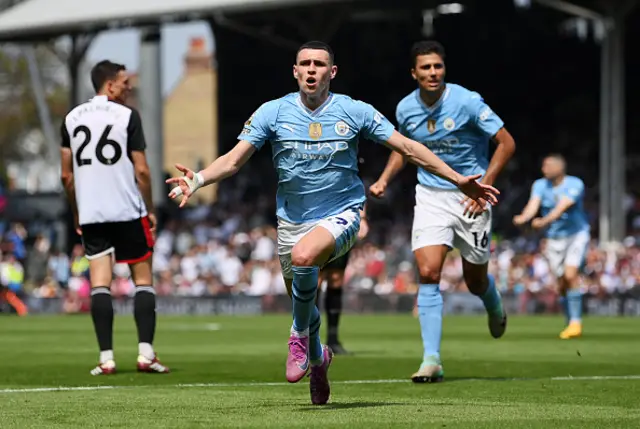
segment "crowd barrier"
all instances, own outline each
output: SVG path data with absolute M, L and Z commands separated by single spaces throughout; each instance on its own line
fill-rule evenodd
M 289 313 L 291 308 L 290 299 L 285 295 L 250 296 L 238 295 L 220 296 L 195 297 L 165 296 L 157 296 L 157 313 L 162 314 L 185 315 L 255 315 L 273 313 Z M 412 313 L 416 296 L 399 294 L 381 295 L 362 293 L 347 293 L 344 297 L 344 312 L 351 314 L 365 314 L 386 313 L 391 314 Z M 636 317 L 640 316 L 640 293 L 635 289 L 628 292 L 602 296 L 584 295 L 584 314 L 589 315 L 614 316 L 625 316 Z M 520 294 L 503 294 L 504 304 L 509 314 L 557 314 L 560 310 L 556 295 L 551 292 L 532 294 L 527 292 Z M 444 293 L 444 314 L 483 314 L 485 310 L 480 300 L 469 293 Z M 25 301 L 32 314 L 45 313 L 50 314 L 65 313 L 64 298 L 43 298 L 27 297 Z M 129 297 L 114 298 L 114 309 L 117 314 L 133 314 L 133 299 Z M 0 304 L 0 310 L 4 312 L 10 311 L 5 302 Z M 89 302 L 84 302 L 82 311 L 87 311 Z

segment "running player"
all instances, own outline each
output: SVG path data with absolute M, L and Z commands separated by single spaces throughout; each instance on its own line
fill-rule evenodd
M 566 175 L 566 163 L 562 155 L 552 154 L 544 159 L 542 167 L 543 178 L 537 180 L 533 183 L 530 199 L 522 213 L 513 218 L 514 225 L 521 226 L 531 221 L 531 226 L 536 230 L 545 230 L 546 238 L 544 248 L 544 253 L 553 273 L 557 276 L 563 309 L 566 315 L 568 324 L 560 334 L 560 339 L 568 339 L 582 336 L 582 296 L 579 286 L 579 274 L 584 262 L 590 239 L 590 226 L 583 207 L 584 189 L 584 182 L 577 177 Z M 535 217 L 540 210 L 543 217 Z
M 96 63 L 91 72 L 91 79 L 97 95 L 87 102 L 76 107 L 66 116 L 61 128 L 61 179 L 74 214 L 77 232 L 81 235 L 86 257 L 90 263 L 91 299 L 91 314 L 100 350 L 99 364 L 90 373 L 94 375 L 113 374 L 116 370 L 112 335 L 114 314 L 110 290 L 112 279 L 113 256 L 117 262 L 128 263 L 135 284 L 134 313 L 139 342 L 138 371 L 145 372 L 166 373 L 170 370 L 160 363 L 152 347 L 156 325 L 156 304 L 151 265 L 156 221 L 152 199 L 150 174 L 145 155 L 145 138 L 139 113 L 125 104 L 131 88 L 125 66 L 107 61 Z
M 278 174 L 277 208 L 278 226 L 278 249 L 283 275 L 293 300 L 293 322 L 288 343 L 289 351 L 286 366 L 286 379 L 293 384 L 302 379 L 311 368 L 310 387 L 312 404 L 324 404 L 329 400 L 330 388 L 327 374 L 332 358 L 331 350 L 319 342 L 320 314 L 315 304 L 320 267 L 345 254 L 355 242 L 360 224 L 360 211 L 365 200 L 364 185 L 358 176 L 357 155 L 359 136 L 374 140 L 400 152 L 411 161 L 452 183 L 483 206 L 489 201 L 496 204 L 495 188 L 476 182 L 480 175 L 460 176 L 424 146 L 406 138 L 394 130 L 393 125 L 370 105 L 329 91 L 330 82 L 337 74 L 332 48 L 321 42 L 309 42 L 299 48 L 292 74 L 299 84 L 299 91 L 265 103 L 247 120 L 234 148 L 197 173 L 179 164 L 175 166 L 185 176 L 168 179 L 168 183 L 176 184 L 169 194 L 172 199 L 182 195 L 181 208 L 199 187 L 218 182 L 234 174 L 269 140 L 272 146 L 273 162 Z
M 463 261 L 463 274 L 468 290 L 482 300 L 487 311 L 490 334 L 497 339 L 505 333 L 507 318 L 494 279 L 487 271 L 490 254 L 491 226 L 491 207 L 467 199 L 450 183 L 424 169 L 419 167 L 412 237 L 412 246 L 419 271 L 419 291 L 417 299 L 418 312 L 424 349 L 422 365 L 410 378 L 417 383 L 443 381 L 444 375 L 440 354 L 443 302 L 439 287 L 441 272 L 447 253 L 454 247 L 459 248 Z M 481 183 L 492 185 L 515 150 L 515 143 L 502 121 L 484 102 L 480 95 L 455 84 L 445 83 L 445 51 L 441 44 L 431 41 L 415 43 L 411 50 L 412 62 L 411 74 L 420 86 L 398 103 L 396 114 L 400 132 L 410 138 L 421 142 L 454 169 L 468 175 L 477 174 L 482 176 Z M 378 197 L 383 195 L 389 181 L 403 168 L 405 161 L 399 153 L 392 153 L 385 169 L 378 181 L 370 187 L 371 194 Z M 489 139 L 498 145 L 489 163 Z

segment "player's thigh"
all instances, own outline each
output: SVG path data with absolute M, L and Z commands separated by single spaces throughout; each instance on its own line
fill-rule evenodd
M 292 264 L 295 266 L 321 266 L 329 259 L 335 248 L 335 237 L 325 228 L 317 226 L 303 236 L 293 248 L 291 254 Z
M 112 239 L 111 223 L 97 223 L 95 224 L 87 224 L 82 226 L 82 234 L 81 238 L 86 257 L 89 261 L 90 282 L 92 287 L 109 287 L 112 279 L 112 255 L 115 250 Z
M 304 235 L 294 248 L 294 261 L 297 260 L 296 253 L 299 249 L 303 256 L 302 260 L 311 261 L 315 265 L 322 267 L 326 264 L 344 255 L 352 248 L 356 241 L 360 225 L 360 214 L 358 208 L 351 208 L 339 214 L 322 220 L 308 233 Z
M 568 244 L 564 261 L 564 275 L 569 281 L 573 281 L 578 275 L 581 269 L 583 268 L 590 239 L 589 233 L 585 231 L 577 234 L 572 237 Z
M 138 262 L 129 263 L 130 270 L 133 281 L 136 286 L 153 286 L 152 255 L 146 259 L 142 260 Z
M 283 277 L 288 288 L 289 295 L 291 296 L 291 288 L 289 287 L 293 279 L 292 262 L 291 254 L 294 247 L 303 236 L 314 228 L 316 223 L 295 224 L 279 218 L 277 230 L 277 249 Z
M 491 209 L 485 211 L 479 216 L 475 218 L 466 217 L 462 215 L 464 209 L 461 209 L 456 222 L 454 230 L 454 245 L 460 252 L 462 258 L 468 262 L 468 274 L 482 276 L 482 266 L 486 265 L 490 258 L 491 235 L 492 229 L 492 214 Z M 476 268 L 471 268 L 475 265 L 480 267 Z
M 543 254 L 549 265 L 550 270 L 558 279 L 564 275 L 564 265 L 565 259 L 569 245 L 569 240 L 565 238 L 547 238 L 545 242 L 544 250 Z
M 419 271 L 420 283 L 423 284 L 436 284 L 440 282 L 440 277 L 443 265 L 447 254 L 450 250 L 450 247 L 441 244 L 439 245 L 432 245 L 419 248 L 414 250 L 414 254 Z
M 333 289 L 342 288 L 344 280 L 344 275 L 349 259 L 350 250 L 343 255 L 327 263 L 323 268 L 323 276 L 327 283 L 327 288 Z
M 451 197 L 451 192 L 434 190 L 417 185 L 416 190 L 416 203 L 414 207 L 414 215 L 411 241 L 412 251 L 416 251 L 427 247 L 438 247 L 445 246 L 448 248 L 453 248 L 453 224 L 456 218 L 449 212 L 448 201 Z

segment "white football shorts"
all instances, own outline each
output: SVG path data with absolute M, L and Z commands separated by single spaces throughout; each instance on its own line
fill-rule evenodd
M 358 206 L 347 210 L 339 214 L 317 221 L 297 224 L 278 218 L 277 238 L 278 252 L 284 279 L 293 279 L 291 256 L 291 252 L 293 248 L 302 237 L 318 226 L 325 228 L 332 234 L 336 241 L 335 249 L 327 263 L 332 261 L 347 253 L 356 242 L 360 226 L 360 211 Z
M 429 246 L 442 245 L 459 249 L 462 257 L 470 263 L 479 265 L 487 263 L 490 258 L 490 253 L 492 218 L 491 206 L 479 216 L 474 219 L 463 216 L 465 206 L 461 203 L 466 196 L 458 189 L 448 190 L 428 187 L 418 184 L 416 188 L 416 200 L 412 233 L 412 251 Z

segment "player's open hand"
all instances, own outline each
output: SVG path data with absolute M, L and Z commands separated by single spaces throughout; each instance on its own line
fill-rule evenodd
M 184 174 L 183 176 L 170 178 L 166 180 L 166 183 L 176 185 L 169 193 L 169 198 L 175 199 L 181 195 L 183 196 L 179 206 L 180 208 L 184 207 L 193 193 L 194 193 L 198 186 L 195 185 L 195 172 L 180 164 L 175 164 L 175 167 Z
M 490 185 L 480 183 L 476 179 L 482 178 L 481 174 L 478 174 L 470 176 L 462 177 L 458 183 L 458 188 L 468 197 L 472 200 L 476 201 L 481 207 L 485 207 L 487 203 L 494 205 L 498 203 L 497 197 L 500 193 L 497 189 Z
M 382 198 L 386 189 L 387 185 L 387 183 L 379 180 L 370 186 L 369 190 L 372 195 L 377 198 Z
M 357 240 L 362 240 L 367 236 L 369 231 L 369 227 L 368 222 L 364 219 L 362 219 L 360 225 L 357 238 L 359 239 Z
M 520 226 L 524 225 L 527 221 L 526 217 L 524 215 L 520 214 L 513 217 L 513 224 L 516 226 Z
M 472 219 L 476 218 L 486 211 L 489 205 L 487 204 L 482 205 L 475 200 L 468 198 L 470 197 L 465 197 L 461 203 L 465 206 L 463 216 L 467 216 Z
M 148 219 L 150 224 L 149 229 L 152 236 L 154 243 L 156 239 L 157 223 L 157 219 L 154 213 L 148 213 Z
M 534 218 L 531 223 L 532 228 L 536 230 L 542 229 L 546 227 L 547 225 L 546 221 L 542 218 L 538 217 L 539 218 Z
M 80 236 L 82 236 L 82 229 L 79 223 L 79 217 L 77 213 L 75 214 L 74 215 L 74 225 L 76 233 Z

